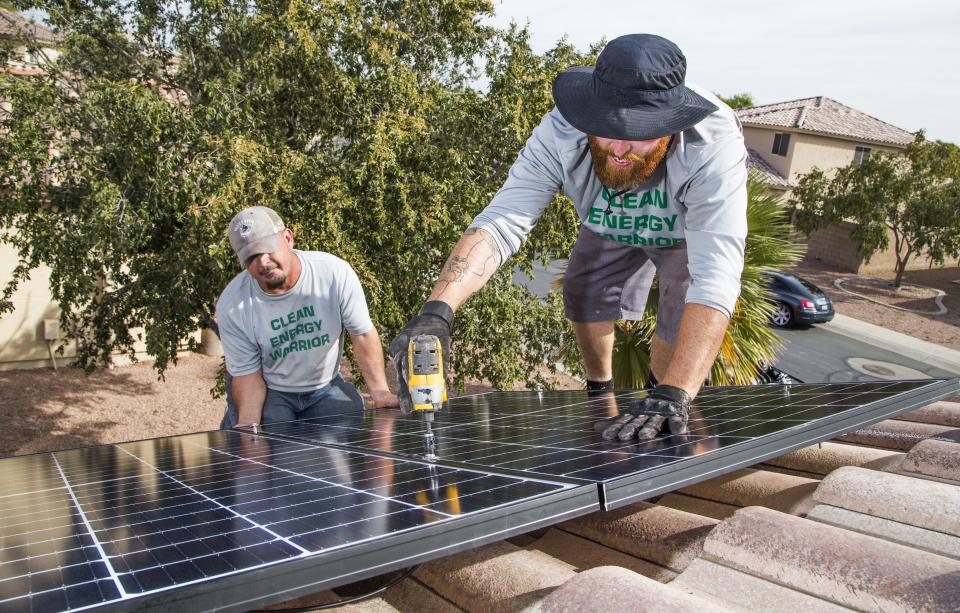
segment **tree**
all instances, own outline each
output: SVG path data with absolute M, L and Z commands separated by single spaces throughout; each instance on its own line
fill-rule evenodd
M 779 337 L 768 325 L 773 311 L 773 303 L 762 271 L 787 268 L 796 263 L 802 255 L 804 248 L 793 239 L 788 221 L 786 204 L 769 190 L 767 184 L 751 173 L 747 185 L 747 211 L 748 233 L 746 242 L 744 270 L 741 277 L 741 293 L 707 382 L 713 385 L 740 385 L 753 383 L 766 365 L 772 364 L 781 344 Z M 643 319 L 636 322 L 617 322 L 613 363 L 615 385 L 619 388 L 643 387 L 650 373 L 650 345 L 656 324 L 657 296 L 653 289 Z
M 744 92 L 725 97 L 719 94 L 715 94 L 719 98 L 727 105 L 734 109 L 740 109 L 753 107 L 754 103 L 752 95 L 748 93 Z
M 0 300 L 0 310 L 10 310 L 13 289 L 41 262 L 51 268 L 51 290 L 62 308 L 62 327 L 78 344 L 78 364 L 90 368 L 108 363 L 114 350 L 131 353 L 140 334 L 161 375 L 184 338 L 198 327 L 215 327 L 214 303 L 220 291 L 239 270 L 224 234 L 227 221 L 242 207 L 259 203 L 276 209 L 294 231 L 298 248 L 327 250 L 351 262 L 360 277 L 382 338 L 389 340 L 425 300 L 449 251 L 473 217 L 490 201 L 536 122 L 552 107 L 551 81 L 563 67 L 593 63 L 600 45 L 580 54 L 564 40 L 543 55 L 532 52 L 526 29 L 497 30 L 479 24 L 492 7 L 488 0 L 350 0 L 327 2 L 212 0 L 203 3 L 22 0 L 21 8 L 43 9 L 62 38 L 62 55 L 43 77 L 0 76 L 0 99 L 9 100 L 11 111 L 0 113 L 0 223 L 2 239 L 16 246 L 21 259 Z M 566 256 L 576 236 L 577 218 L 572 206 L 558 195 L 520 253 L 457 313 L 453 369 L 456 385 L 468 378 L 486 378 L 498 387 L 544 382 L 540 366 L 554 364 L 558 348 L 574 344 L 557 294 L 544 302 L 511 282 L 511 269 Z M 482 70 L 487 78 L 483 92 L 472 86 Z
M 868 260 L 875 252 L 889 247 L 892 234 L 896 259 L 894 287 L 899 288 L 908 263 L 914 255 L 924 255 L 940 265 L 948 257 L 957 257 L 960 249 L 960 147 L 940 141 L 927 141 L 921 131 L 903 153 L 874 152 L 861 163 L 854 162 L 830 175 L 817 168 L 800 178 L 791 198 L 796 226 L 808 235 L 817 229 L 849 220 L 857 224 L 851 236 L 858 241 L 860 254 Z
M 50 25 L 63 36 L 63 55 L 44 77 L 0 76 L 0 99 L 9 100 L 11 110 L 0 115 L 0 218 L 4 240 L 16 246 L 21 259 L 0 300 L 0 309 L 10 310 L 12 291 L 41 262 L 52 269 L 51 290 L 62 309 L 62 326 L 78 344 L 78 364 L 90 368 L 108 363 L 112 351 L 132 352 L 139 333 L 161 374 L 191 330 L 215 325 L 213 307 L 220 290 L 239 270 L 224 233 L 228 219 L 242 207 L 258 203 L 275 208 L 294 231 L 299 248 L 326 250 L 349 260 L 359 274 L 381 335 L 388 340 L 424 301 L 448 252 L 474 215 L 489 201 L 533 126 L 551 106 L 550 80 L 562 67 L 592 62 L 563 41 L 544 55 L 532 53 L 525 29 L 499 31 L 479 24 L 492 7 L 487 0 L 361 0 L 310 2 L 216 0 L 200 3 L 119 1 L 62 3 L 44 0 L 20 5 L 47 11 Z M 539 365 L 553 363 L 550 353 L 571 333 L 556 299 L 545 304 L 511 283 L 508 265 L 458 315 L 455 381 L 482 376 L 498 386 L 540 381 Z M 536 257 L 547 259 L 566 253 L 575 236 L 575 214 L 558 198 L 513 264 L 528 268 Z M 482 93 L 471 86 L 481 68 L 486 70 L 490 85 Z

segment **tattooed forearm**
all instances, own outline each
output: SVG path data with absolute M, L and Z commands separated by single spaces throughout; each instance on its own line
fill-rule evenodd
M 471 295 L 480 289 L 501 265 L 501 254 L 494 238 L 484 230 L 472 228 L 466 231 L 457 244 L 441 272 L 429 300 L 443 300 L 456 309 Z

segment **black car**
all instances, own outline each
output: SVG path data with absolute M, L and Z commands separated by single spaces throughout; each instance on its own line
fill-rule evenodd
M 798 276 L 770 271 L 764 273 L 769 279 L 767 288 L 774 294 L 776 310 L 771 317 L 772 323 L 780 328 L 798 324 L 804 325 L 827 322 L 833 319 L 835 314 L 832 302 L 828 296 L 818 287 L 812 283 Z

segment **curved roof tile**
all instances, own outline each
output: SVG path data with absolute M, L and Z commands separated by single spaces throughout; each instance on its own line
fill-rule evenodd
M 737 114 L 744 125 L 791 128 L 813 133 L 826 134 L 900 146 L 905 146 L 914 140 L 914 134 L 865 113 L 824 96 L 812 97 L 736 110 Z

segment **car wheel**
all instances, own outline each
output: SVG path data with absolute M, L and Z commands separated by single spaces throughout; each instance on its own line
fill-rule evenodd
M 778 302 L 775 306 L 775 310 L 771 317 L 771 320 L 773 324 L 779 327 L 788 327 L 792 322 L 792 313 L 790 307 L 786 304 L 782 302 Z

